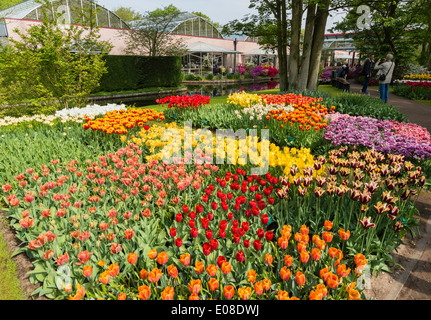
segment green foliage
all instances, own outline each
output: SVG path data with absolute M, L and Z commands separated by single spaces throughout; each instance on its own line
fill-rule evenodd
M 80 106 L 84 105 L 88 96 L 98 85 L 100 77 L 106 71 L 102 57 L 112 48 L 109 43 L 100 41 L 97 28 L 73 25 L 67 26 L 61 23 L 61 15 L 54 10 L 54 14 L 41 14 L 45 17 L 40 24 L 34 24 L 25 31 L 14 30 L 21 39 L 19 41 L 9 38 L 10 46 L 0 52 L 0 84 L 3 89 L 3 101 L 12 104 L 20 103 L 24 100 L 32 99 L 32 103 L 42 110 L 55 109 L 71 106 Z M 46 0 L 41 2 L 43 11 L 47 6 L 51 9 L 51 4 Z M 84 12 L 83 16 L 88 14 L 94 16 L 95 12 L 90 13 Z M 92 54 L 97 50 L 101 54 Z
M 23 0 L 2 0 L 0 3 L 0 10 L 3 10 L 8 8 L 19 3 L 23 2 Z
M 431 100 L 431 87 L 425 88 L 427 87 L 417 86 L 414 87 L 403 84 L 398 84 L 394 86 L 394 94 L 414 100 Z
M 102 76 L 98 90 L 110 92 L 125 90 L 135 90 L 148 87 L 176 87 L 181 84 L 182 79 L 181 62 L 180 57 L 174 56 L 161 56 L 157 57 L 109 55 L 104 58 L 108 72 Z
M 188 81 L 198 81 L 202 80 L 202 77 L 199 75 L 191 73 L 184 75 L 184 79 Z
M 136 20 L 142 18 L 142 15 L 131 8 L 129 7 L 120 7 L 112 11 L 116 14 L 122 19 L 127 22 L 129 21 Z

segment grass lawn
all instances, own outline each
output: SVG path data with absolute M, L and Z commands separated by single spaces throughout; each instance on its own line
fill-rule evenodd
M 0 300 L 22 300 L 24 299 L 21 287 L 18 279 L 16 273 L 16 266 L 14 262 L 11 258 L 10 253 L 8 250 L 4 241 L 2 233 L 0 233 Z
M 414 100 L 417 102 L 424 104 L 428 106 L 431 106 L 431 101 L 429 100 Z

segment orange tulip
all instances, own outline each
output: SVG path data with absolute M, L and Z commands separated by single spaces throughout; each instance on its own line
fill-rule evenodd
M 172 263 L 167 269 L 167 270 L 169 274 L 172 278 L 176 278 L 178 275 L 178 270 Z
M 200 300 L 199 296 L 197 295 L 199 294 L 193 293 L 189 296 L 189 299 L 187 300 Z
M 327 231 L 322 233 L 322 238 L 325 242 L 330 243 L 332 241 L 333 237 L 332 233 Z
M 227 275 L 228 274 L 231 272 L 231 264 L 229 262 L 225 261 L 224 263 L 223 261 L 221 268 L 223 273 Z
M 280 247 L 280 248 L 284 250 L 285 249 L 288 247 L 289 239 L 289 238 L 285 236 L 282 236 L 278 238 L 278 244 Z
M 349 300 L 362 300 L 359 293 L 356 289 L 353 289 L 349 291 L 348 301 Z
M 263 289 L 266 291 L 270 290 L 271 286 L 271 282 L 270 279 L 266 279 L 262 280 Z
M 349 239 L 350 237 L 350 233 L 349 229 L 348 231 L 343 230 L 345 229 L 340 229 L 338 232 L 341 239 L 341 240 L 345 240 L 345 241 Z
M 308 251 L 304 250 L 300 252 L 300 259 L 302 263 L 307 263 L 309 259 L 310 255 Z
M 256 271 L 253 269 L 252 269 L 248 271 L 247 274 L 247 278 L 249 282 L 254 283 L 256 280 Z
M 189 266 L 190 264 L 190 259 L 191 257 L 189 253 L 185 253 L 187 254 L 180 255 L 180 262 L 185 266 Z
M 311 290 L 309 296 L 309 300 L 322 300 L 323 298 L 323 293 L 321 291 L 315 290 L 317 291 Z
M 84 265 L 83 271 L 83 275 L 88 278 L 91 276 L 93 270 L 92 267 L 93 266 L 87 265 L 85 267 Z
M 138 256 L 136 253 L 129 253 L 128 258 L 127 257 L 128 263 L 129 263 L 133 265 L 136 264 Z
M 232 285 L 229 285 L 225 286 L 223 291 L 225 298 L 229 300 L 234 296 L 235 292 L 235 290 L 233 286 Z
M 168 259 L 168 254 L 165 252 L 160 252 L 157 257 L 157 262 L 161 265 L 165 265 L 163 264 L 167 263 Z
M 267 253 L 265 256 L 265 262 L 269 265 L 271 265 L 273 261 L 273 256 L 271 254 Z
M 331 272 L 329 272 L 329 274 L 326 280 L 326 284 L 331 288 L 334 289 L 339 285 L 339 281 L 338 276 L 334 274 Z
M 290 300 L 288 292 L 283 290 L 279 290 L 277 295 L 277 299 L 280 300 Z
M 160 269 L 156 268 L 155 268 L 149 272 L 148 277 L 149 281 L 153 282 L 154 283 L 158 282 L 162 274 L 162 271 Z
M 306 225 L 302 225 L 300 229 L 301 234 L 303 234 L 308 235 L 309 231 L 309 229 Z
M 338 276 L 343 277 L 345 277 L 350 273 L 351 269 L 346 269 L 346 265 L 345 264 L 342 264 L 338 265 L 338 266 L 336 271 L 338 275 Z
M 330 247 L 328 250 L 328 254 L 331 258 L 335 258 L 336 257 L 338 253 L 338 249 L 333 247 Z
M 327 289 L 324 284 L 318 284 L 316 287 L 316 291 L 320 291 L 322 294 L 324 298 L 327 294 Z
M 319 260 L 321 256 L 321 252 L 318 248 L 314 248 L 311 253 L 311 256 L 314 261 L 318 261 Z
M 150 297 L 151 293 L 151 291 L 150 287 L 146 286 L 147 285 L 143 285 L 139 287 L 138 288 L 139 293 L 138 297 L 142 300 L 146 300 Z
M 295 276 L 295 280 L 297 284 L 301 286 L 302 285 L 304 285 L 306 281 L 305 276 L 304 274 L 299 271 L 297 271 Z
M 325 280 L 327 279 L 329 275 L 329 271 L 328 268 L 325 268 L 321 269 L 319 274 L 321 279 L 323 279 L 323 281 L 327 281 Z
M 216 265 L 212 264 L 213 265 L 209 265 L 206 269 L 206 270 L 210 277 L 214 277 L 215 276 L 218 269 L 218 267 Z
M 116 299 L 121 300 L 126 300 L 127 299 L 127 295 L 123 292 L 121 292 L 118 296 L 118 298 Z
M 195 270 L 197 274 L 201 274 L 204 270 L 204 264 L 200 261 L 196 261 L 195 264 Z
M 289 280 L 291 276 L 291 272 L 290 269 L 288 269 L 285 265 L 284 267 L 280 269 L 280 274 L 281 278 L 283 281 L 287 281 Z
M 211 278 L 208 282 L 209 287 L 210 291 L 214 291 L 218 289 L 219 287 L 219 281 L 215 278 Z
M 103 284 L 108 284 L 110 280 L 110 276 L 108 271 L 104 271 L 104 272 L 100 274 L 99 279 L 99 281 Z
M 194 279 L 196 280 L 191 280 L 189 284 L 188 283 L 188 287 L 191 293 L 195 293 L 198 294 L 200 290 L 201 286 L 201 280 L 199 279 Z
M 118 263 L 114 263 L 109 266 L 108 265 L 107 271 L 111 277 L 114 277 L 118 275 L 119 273 L 120 272 Z
M 261 281 L 259 281 L 255 283 L 254 288 L 255 292 L 259 297 L 263 292 L 263 285 Z
M 143 269 L 140 271 L 140 277 L 141 279 L 146 280 L 148 275 L 148 274 L 147 270 Z
M 167 286 L 162 292 L 161 295 L 162 300 L 173 300 L 174 296 L 174 288 L 172 287 Z
M 286 255 L 284 258 L 285 265 L 288 267 L 290 267 L 292 265 L 293 261 L 293 257 L 289 255 Z
M 305 243 L 301 241 L 301 243 L 300 241 L 297 245 L 297 251 L 300 252 L 304 250 L 306 250 L 306 245 L 307 247 L 306 243 Z
M 238 294 L 241 300 L 248 300 L 252 291 L 252 288 L 250 287 L 242 287 L 238 289 Z
M 327 219 L 323 225 L 326 231 L 328 231 L 332 229 L 333 224 L 330 220 L 329 222 Z
M 148 256 L 151 260 L 155 259 L 157 256 L 157 250 L 155 249 L 153 249 L 149 251 Z

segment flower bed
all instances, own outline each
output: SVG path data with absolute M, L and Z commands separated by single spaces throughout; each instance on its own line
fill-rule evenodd
M 17 252 L 25 252 L 36 266 L 30 273 L 30 281 L 42 284 L 34 293 L 57 299 L 164 299 L 267 300 L 364 299 L 362 277 L 364 272 L 389 270 L 390 252 L 398 247 L 406 233 L 415 229 L 415 201 L 426 180 L 421 167 L 414 165 L 409 157 L 419 162 L 429 156 L 430 135 L 425 129 L 414 124 L 334 113 L 334 108 L 326 108 L 322 100 L 296 95 L 261 95 L 239 94 L 231 96 L 229 104 L 209 108 L 202 103 L 199 107 L 173 102 L 168 112 L 201 125 L 200 129 L 191 131 L 180 122 L 164 123 L 165 114 L 153 110 L 135 109 L 112 111 L 94 119 L 85 118 L 86 124 L 65 123 L 36 130 L 27 126 L 23 132 L 2 132 L 5 143 L 0 158 L 0 195 L 8 210 L 6 215 L 23 245 Z M 205 125 L 215 128 L 241 129 L 247 134 L 244 142 L 227 136 L 220 145 L 211 131 L 205 130 Z M 319 156 L 307 148 L 286 147 L 292 142 L 299 143 L 322 144 L 326 140 L 340 147 Z M 250 134 L 254 126 L 260 130 L 270 128 L 271 138 L 283 142 L 279 144 Z M 262 175 L 250 173 L 252 168 L 266 168 Z M 39 145 L 37 150 L 24 152 L 29 144 Z M 70 136 L 61 134 L 70 125 Z M 22 154 L 22 158 L 14 158 L 14 154 Z
M 324 137 L 334 145 L 340 145 L 344 144 L 351 145 L 359 145 L 363 146 L 387 153 L 400 154 L 409 157 L 419 158 L 423 160 L 431 155 L 431 150 L 429 134 L 425 128 L 412 124 L 399 123 L 394 121 L 384 120 L 379 120 L 367 117 L 356 117 L 343 114 L 338 114 L 334 115 L 327 115 L 332 119 L 326 129 Z

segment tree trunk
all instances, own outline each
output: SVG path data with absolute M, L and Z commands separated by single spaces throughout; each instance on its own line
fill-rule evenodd
M 310 60 L 310 67 L 308 80 L 307 85 L 307 89 L 312 90 L 316 90 L 317 86 L 318 76 L 322 51 L 324 41 L 324 37 L 327 19 L 329 13 L 328 11 L 330 3 L 330 0 L 324 0 L 318 8 L 316 14 L 316 19 L 315 21 L 313 38 L 312 49 Z
M 285 91 L 288 89 L 287 58 L 287 48 L 286 50 L 287 43 L 286 39 L 287 37 L 286 32 L 287 34 L 286 4 L 286 0 L 276 0 L 277 9 L 277 13 L 273 12 L 277 20 L 277 41 L 278 45 L 277 46 L 279 61 L 280 90 L 281 91 Z
M 305 29 L 303 47 L 301 60 L 300 67 L 300 73 L 298 78 L 297 89 L 300 90 L 305 90 L 307 86 L 308 78 L 310 63 L 310 58 L 311 54 L 314 24 L 316 17 L 316 12 L 317 4 L 310 4 L 307 9 L 307 13 Z
M 297 80 L 299 68 L 300 50 L 300 41 L 301 27 L 303 8 L 303 0 L 292 0 L 292 8 L 291 31 L 291 36 L 290 47 L 288 80 L 289 82 L 289 89 L 295 89 L 297 84 Z

